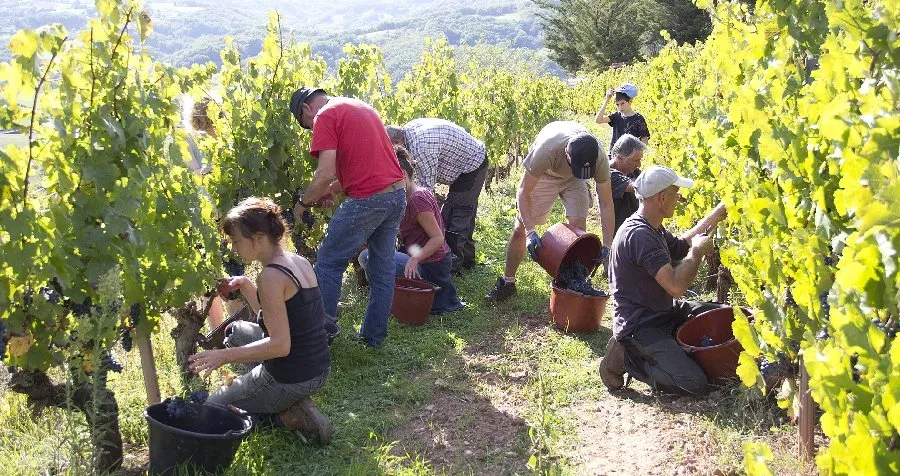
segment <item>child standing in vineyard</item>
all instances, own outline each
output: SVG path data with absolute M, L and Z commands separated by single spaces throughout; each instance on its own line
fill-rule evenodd
M 233 405 L 252 414 L 269 415 L 289 429 L 301 431 L 323 442 L 329 442 L 332 432 L 331 421 L 315 407 L 309 396 L 324 386 L 330 371 L 331 361 L 324 324 L 326 317 L 316 275 L 307 259 L 283 249 L 281 242 L 287 229 L 278 207 L 270 199 L 250 197 L 242 201 L 226 215 L 221 226 L 231 242 L 232 250 L 245 263 L 258 261 L 263 267 L 255 283 L 243 275 L 224 279 L 217 289 L 222 296 L 239 289 L 257 316 L 257 322 L 235 321 L 226 331 L 226 348 L 200 352 L 189 358 L 189 370 L 206 375 L 227 363 L 242 363 L 254 366 L 251 370 L 210 396 L 207 401 L 223 405 Z
M 644 144 L 648 144 L 650 135 L 646 121 L 642 115 L 632 109 L 632 101 L 638 96 L 638 89 L 634 84 L 624 83 L 618 87 L 607 91 L 605 100 L 595 116 L 595 122 L 599 124 L 608 124 L 613 128 L 610 146 L 610 151 L 622 135 L 629 134 L 639 138 Z M 608 115 L 603 114 L 610 100 L 615 95 L 615 104 L 618 111 Z

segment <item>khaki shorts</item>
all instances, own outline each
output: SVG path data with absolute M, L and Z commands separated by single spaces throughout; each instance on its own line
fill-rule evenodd
M 586 218 L 591 205 L 592 199 L 588 181 L 574 178 L 558 178 L 544 173 L 540 178 L 531 195 L 532 215 L 536 225 L 541 225 L 547 222 L 550 212 L 557 197 L 562 199 L 566 218 Z M 521 215 L 517 215 L 518 220 L 521 221 Z

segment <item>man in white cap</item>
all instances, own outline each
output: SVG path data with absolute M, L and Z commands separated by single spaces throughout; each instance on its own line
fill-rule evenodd
M 694 181 L 680 176 L 669 167 L 651 166 L 642 172 L 633 184 L 641 203 L 638 211 L 626 219 L 616 235 L 611 248 L 610 267 L 610 285 L 616 304 L 612 336 L 608 343 L 607 352 L 600 364 L 600 376 L 608 390 L 617 390 L 625 385 L 624 374 L 646 383 L 656 390 L 685 395 L 700 395 L 706 392 L 708 381 L 703 371 L 676 343 L 674 333 L 680 325 L 697 314 L 722 306 L 714 303 L 703 303 L 679 300 L 696 278 L 702 257 L 713 252 L 714 245 L 707 233 L 726 217 L 726 209 L 721 203 L 691 229 L 678 239 L 662 226 L 664 219 L 672 217 L 677 204 L 683 200 L 679 193 L 679 187 L 691 187 Z
M 610 146 L 611 151 L 619 138 L 625 134 L 630 134 L 640 139 L 644 144 L 648 144 L 650 133 L 645 118 L 639 113 L 633 110 L 632 101 L 638 96 L 638 87 L 630 83 L 623 83 L 618 87 L 607 91 L 606 100 L 595 115 L 595 122 L 599 124 L 608 124 L 613 128 Z M 604 113 L 610 100 L 614 95 L 617 112 L 608 115 Z

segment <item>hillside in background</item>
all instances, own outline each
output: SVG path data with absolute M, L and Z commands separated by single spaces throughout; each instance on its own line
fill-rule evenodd
M 477 3 L 460 0 L 328 0 L 182 0 L 166 1 L 145 1 L 145 6 L 154 23 L 154 30 L 147 45 L 158 58 L 183 66 L 210 61 L 220 63 L 219 55 L 226 35 L 232 36 L 246 58 L 260 52 L 264 29 L 270 11 L 276 10 L 283 15 L 283 26 L 293 34 L 296 41 L 309 42 L 315 51 L 333 66 L 346 43 L 375 43 L 383 49 L 388 70 L 397 79 L 417 62 L 426 37 L 445 37 L 450 45 L 462 47 L 464 57 L 470 46 L 482 43 L 507 46 L 518 56 L 529 59 L 536 69 L 562 75 L 560 68 L 546 57 L 539 21 L 529 0 L 489 0 Z M 14 32 L 23 28 L 34 28 L 51 23 L 63 23 L 70 32 L 80 30 L 95 13 L 94 0 L 76 0 L 51 2 L 0 0 L 0 8 L 5 13 L 0 19 L 0 60 L 7 60 L 9 55 L 5 45 Z

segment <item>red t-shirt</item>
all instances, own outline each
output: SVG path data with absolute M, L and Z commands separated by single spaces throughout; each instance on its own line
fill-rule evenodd
M 336 161 L 337 177 L 345 194 L 354 198 L 366 198 L 403 179 L 402 173 L 384 125 L 378 113 L 366 103 L 352 98 L 332 97 L 319 111 L 314 118 L 310 154 L 317 158 L 322 150 L 336 150 Z
M 408 254 L 412 255 L 409 248 L 415 245 L 422 249 L 430 237 L 418 222 L 417 215 L 423 212 L 434 213 L 438 226 L 443 234 L 444 225 L 440 211 L 434 195 L 426 189 L 417 189 L 408 200 L 404 216 L 400 224 L 399 235 L 404 248 Z M 429 257 L 422 259 L 420 263 L 429 263 L 442 260 L 449 251 L 449 247 L 445 241 L 440 248 Z

